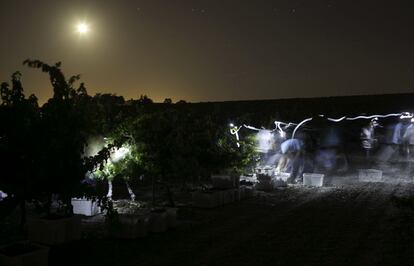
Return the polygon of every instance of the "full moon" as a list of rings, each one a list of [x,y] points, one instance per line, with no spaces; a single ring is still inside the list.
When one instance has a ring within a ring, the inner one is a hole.
[[[79,23],[76,27],[78,33],[84,35],[82,34],[86,34],[89,30],[89,26],[87,24],[83,23]]]

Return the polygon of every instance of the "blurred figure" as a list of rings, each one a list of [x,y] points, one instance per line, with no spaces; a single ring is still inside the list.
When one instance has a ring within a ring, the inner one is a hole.
[[[7,197],[8,195],[2,191],[0,189],[0,201],[1,201]]]
[[[403,141],[404,135],[408,127],[410,126],[412,118],[414,117],[408,113],[403,113],[400,118],[400,120],[399,122],[395,127],[393,132],[392,141],[393,144],[399,145],[403,144]]]
[[[412,163],[414,152],[414,118],[412,118],[410,122],[410,124],[407,128],[403,136],[402,141],[403,149],[407,159],[409,174],[411,174],[412,168]]]
[[[282,155],[275,170],[276,174],[278,174],[281,172],[286,172],[290,169],[290,176],[287,183],[292,183],[299,180],[303,173],[304,163],[304,144],[302,140],[296,139],[288,139],[281,144],[281,151]]]
[[[259,154],[260,157],[259,162],[260,166],[264,167],[269,165],[274,164],[276,159],[277,159],[277,155],[275,142],[277,138],[277,136],[272,131],[261,129],[256,135],[256,150]]]
[[[319,148],[316,152],[315,157],[316,171],[322,173],[328,174],[333,173],[345,173],[348,169],[348,160],[345,154],[344,149],[344,139],[342,131],[339,127],[335,126],[328,126],[322,129],[318,145]]]
[[[410,124],[407,128],[403,136],[402,140],[402,144],[406,146],[404,149],[408,152],[405,153],[410,154],[414,153],[413,152],[414,142],[414,118],[412,118]]]
[[[385,139],[384,145],[381,148],[377,158],[378,162],[382,168],[388,168],[387,164],[393,159],[395,161],[399,161],[400,155],[404,153],[402,146],[405,133],[407,129],[410,124],[412,117],[412,115],[408,113],[404,113],[399,117],[399,122],[395,125],[391,126],[388,135]]]
[[[363,148],[366,152],[366,157],[369,161],[371,153],[378,145],[378,139],[375,133],[375,129],[380,126],[378,122],[378,118],[373,118],[368,125],[362,128],[361,133],[361,139],[362,143],[361,143]]]

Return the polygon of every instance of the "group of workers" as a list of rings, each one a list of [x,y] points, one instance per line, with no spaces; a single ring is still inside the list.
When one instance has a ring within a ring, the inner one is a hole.
[[[349,167],[349,160],[347,154],[350,145],[344,140],[343,129],[339,126],[326,123],[323,127],[320,122],[316,135],[308,134],[304,130],[298,134],[293,138],[282,140],[278,150],[279,159],[275,164],[276,166],[275,173],[287,172],[290,173],[289,183],[301,182],[303,173],[308,172],[315,172],[328,174],[335,173],[344,173],[348,171]],[[380,125],[378,117],[372,118],[367,125],[362,127],[360,131],[358,149],[364,151],[364,156],[365,166],[371,168],[386,164],[401,158],[411,169],[411,165],[414,158],[414,119],[412,115],[408,113],[403,113],[396,124],[391,124],[385,127]]]

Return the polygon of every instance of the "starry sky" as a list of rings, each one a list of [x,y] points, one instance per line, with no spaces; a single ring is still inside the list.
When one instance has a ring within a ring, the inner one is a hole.
[[[183,99],[189,102],[270,99],[282,98],[414,92],[414,0],[380,0],[268,0],[145,0],[83,0],[60,1],[56,0],[0,0],[0,81],[9,81],[11,73],[19,69],[23,74],[23,83],[27,93],[35,93],[42,104],[53,94],[47,76],[39,71],[22,65],[23,61],[28,58],[41,60],[52,64],[60,60],[67,76],[81,74],[90,94],[100,93],[115,93],[129,99],[145,94],[157,102],[169,97],[175,101]],[[75,32],[76,24],[82,20],[90,26],[90,32],[82,36]]]

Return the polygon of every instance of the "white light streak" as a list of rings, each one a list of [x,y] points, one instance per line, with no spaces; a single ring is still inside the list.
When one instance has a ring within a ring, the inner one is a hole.
[[[345,119],[350,120],[364,119],[381,118],[392,117],[392,116],[396,117],[401,116],[400,119],[402,116],[402,114],[400,113],[390,113],[392,114],[382,115],[374,115],[368,116],[364,116],[350,117]]]
[[[360,119],[366,119],[394,117],[400,117],[400,119],[409,118],[414,122],[414,115],[408,112],[404,112],[402,113],[393,113],[382,115],[383,114],[378,114],[367,116],[362,115],[362,116],[351,117],[343,116],[339,118],[333,118],[327,117],[325,118],[329,121],[337,123],[345,120],[352,121]],[[297,131],[303,124],[307,122],[312,120],[314,118],[307,118],[298,124],[289,122],[289,123],[278,121],[274,121],[275,127],[273,130],[268,130],[270,132],[278,131],[281,137],[286,137],[286,132],[281,128],[283,124],[285,130],[291,126],[296,126],[292,134],[292,139],[294,138]],[[231,122],[230,126],[233,129],[230,129],[231,133],[236,136],[236,137],[239,142],[239,138],[238,131],[243,127],[251,130],[258,131],[265,130],[267,129],[261,129],[248,125],[244,124],[244,125],[237,128]],[[320,117],[326,117],[325,116],[321,114]],[[239,147],[239,143],[238,144]]]
[[[314,118],[308,118],[304,120],[297,125],[294,130],[292,134],[292,137],[291,138],[293,139],[295,135],[296,132],[300,127],[301,126],[305,123],[312,120]]]
[[[237,147],[240,147],[239,139],[240,141],[238,132],[242,127],[243,126],[238,127],[231,123],[232,124],[229,124],[234,126],[231,126],[230,131],[231,134],[236,136],[237,144],[236,142]]]
[[[262,129],[257,128],[247,125],[243,125],[243,127],[244,127],[251,130],[259,131]]]

